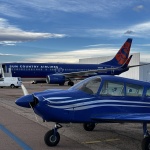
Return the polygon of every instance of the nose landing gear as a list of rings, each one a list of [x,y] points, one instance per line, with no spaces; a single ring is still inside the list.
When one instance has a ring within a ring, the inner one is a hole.
[[[44,139],[44,140],[46,144],[47,145],[52,147],[57,145],[59,143],[60,139],[60,134],[56,131],[61,128],[62,128],[62,125],[58,123],[56,123],[55,126],[55,128],[51,130],[50,130],[45,134]]]

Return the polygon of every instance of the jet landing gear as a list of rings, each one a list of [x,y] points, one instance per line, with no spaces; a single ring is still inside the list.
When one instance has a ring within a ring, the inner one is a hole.
[[[74,84],[75,83],[70,80],[68,83],[68,86],[73,86]]]
[[[143,123],[143,127],[144,139],[142,140],[142,144],[141,147],[142,145],[142,150],[150,150],[150,135],[147,129],[147,123]]]
[[[83,127],[86,131],[93,131],[95,127],[95,123],[85,123],[84,122]]]
[[[50,130],[45,134],[44,139],[44,140],[46,144],[47,145],[52,147],[57,145],[58,144],[60,140],[60,136],[58,132],[56,131],[61,128],[63,128],[61,127],[63,126],[58,123],[56,123],[55,126],[55,128],[51,130]]]

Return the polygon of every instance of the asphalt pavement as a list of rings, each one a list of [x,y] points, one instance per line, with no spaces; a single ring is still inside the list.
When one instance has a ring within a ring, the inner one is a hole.
[[[53,128],[55,123],[47,122],[43,123],[41,118],[38,116],[38,122],[36,121],[35,116],[32,109],[27,109],[19,107],[15,104],[15,100],[23,95],[21,88],[17,89],[4,88],[0,90],[0,140],[0,150],[19,150],[23,149],[44,150],[50,149],[63,150],[70,150],[70,149],[74,150],[78,149],[79,150],[91,150],[89,149],[96,150],[141,150],[141,142],[143,137],[142,130],[142,125],[140,124],[127,123],[121,124],[117,123],[111,124],[104,123],[98,124],[93,132],[88,132],[84,130],[82,124],[63,124],[63,128],[59,129],[60,137],[60,143],[55,147],[48,147],[44,142],[44,136],[47,131]],[[62,86],[62,87],[55,85],[51,86],[46,84],[41,84],[33,85],[29,83],[24,83],[30,94],[31,93],[37,91],[47,90],[45,89],[60,88],[67,89],[69,86]]]

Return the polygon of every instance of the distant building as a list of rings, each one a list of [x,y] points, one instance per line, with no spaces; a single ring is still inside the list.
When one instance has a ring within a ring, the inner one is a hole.
[[[146,65],[144,66],[136,67],[128,69],[130,70],[128,71],[123,73],[118,76],[130,78],[132,79],[136,79],[139,80],[146,81],[150,82],[150,65]],[[115,56],[107,56],[105,57],[99,57],[91,58],[79,59],[79,63],[82,64],[98,64],[112,59]],[[140,62],[140,53],[134,53],[132,54],[133,56],[129,64],[130,66],[135,65],[143,64],[143,62]]]

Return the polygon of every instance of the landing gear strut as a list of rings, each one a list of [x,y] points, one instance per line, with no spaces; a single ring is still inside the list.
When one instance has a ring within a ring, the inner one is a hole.
[[[147,123],[143,123],[143,129],[144,139],[142,140],[142,144],[141,147],[142,145],[142,150],[150,150],[150,135],[147,129]]]
[[[56,131],[61,128],[62,128],[62,125],[58,123],[56,123],[55,126],[55,128],[51,130],[50,130],[45,134],[44,139],[44,140],[46,144],[47,145],[52,147],[57,145],[58,144],[60,140],[60,136],[58,132]]]

